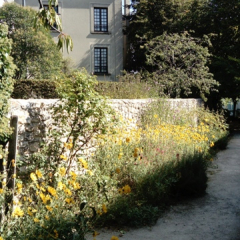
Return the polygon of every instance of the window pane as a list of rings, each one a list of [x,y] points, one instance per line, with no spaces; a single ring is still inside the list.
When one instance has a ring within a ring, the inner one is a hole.
[[[94,72],[97,73],[106,73],[108,72],[107,57],[107,48],[94,48]]]
[[[107,32],[108,30],[108,12],[107,8],[94,8],[94,31],[99,32]]]

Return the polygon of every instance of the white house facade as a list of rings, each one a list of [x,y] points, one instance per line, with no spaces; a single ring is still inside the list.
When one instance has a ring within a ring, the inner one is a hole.
[[[122,0],[59,0],[58,5],[56,9],[62,21],[63,32],[71,36],[73,43],[73,50],[68,53],[65,49],[63,52],[64,56],[72,59],[74,63],[75,67],[82,67],[86,68],[88,72],[92,73],[98,76],[98,80],[116,81],[118,75],[120,75],[123,68],[123,42],[122,19]],[[16,3],[34,8],[35,10],[39,10],[38,0],[15,0]],[[58,33],[52,32],[53,37],[57,40]],[[48,2],[47,0],[42,3],[47,6]]]

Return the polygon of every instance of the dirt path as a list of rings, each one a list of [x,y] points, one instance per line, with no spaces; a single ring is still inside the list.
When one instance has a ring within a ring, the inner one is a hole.
[[[156,225],[150,228],[144,228],[127,231],[120,237],[121,233],[118,231],[113,231],[101,230],[97,240],[110,240],[112,235],[118,236],[120,240],[240,240],[240,134],[235,134],[233,138],[230,141],[227,149],[218,153],[217,158],[214,162],[212,167],[208,170],[209,176],[207,194],[201,198],[190,200],[179,205],[171,207],[169,211],[165,213],[163,217],[158,220]],[[91,236],[86,239],[93,239]]]

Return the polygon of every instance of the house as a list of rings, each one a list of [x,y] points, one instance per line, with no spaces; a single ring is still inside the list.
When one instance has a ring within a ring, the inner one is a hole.
[[[123,51],[124,53],[123,45],[124,39],[122,28],[122,0],[59,0],[58,5],[55,9],[58,13],[62,21],[63,32],[71,36],[73,43],[73,50],[68,53],[64,50],[63,52],[64,56],[72,59],[76,67],[85,67],[89,72],[98,76],[98,80],[116,81],[118,75],[120,75],[123,68]],[[29,6],[37,10],[39,9],[39,5],[38,0],[15,0],[16,3],[26,6]],[[53,38],[57,39],[58,33],[52,31]],[[47,8],[48,0],[43,1],[43,3]]]

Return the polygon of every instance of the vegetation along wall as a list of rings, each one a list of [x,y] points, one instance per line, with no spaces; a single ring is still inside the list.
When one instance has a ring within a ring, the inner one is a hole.
[[[47,135],[48,129],[52,127],[51,122],[51,116],[49,112],[49,107],[57,103],[58,99],[29,99],[25,100],[21,99],[10,99],[10,105],[9,116],[18,115],[18,155],[21,160],[25,159],[31,154],[38,151],[40,147],[41,141],[42,143]],[[127,120],[131,119],[129,127],[134,127],[138,120],[142,111],[147,105],[152,100],[144,99],[135,99],[131,100],[127,99],[117,99],[109,100],[109,104],[125,119]],[[201,105],[202,102],[201,99],[170,99],[170,106],[174,109],[182,108],[189,109],[195,108]]]

